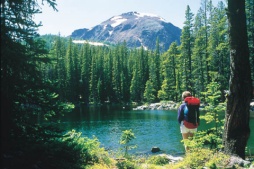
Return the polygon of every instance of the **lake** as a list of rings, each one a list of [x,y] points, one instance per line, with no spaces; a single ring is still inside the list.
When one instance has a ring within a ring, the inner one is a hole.
[[[71,113],[65,115],[61,120],[60,126],[65,130],[70,130],[74,129],[78,132],[82,132],[82,135],[91,138],[96,135],[102,146],[109,150],[118,151],[121,146],[119,143],[122,131],[131,129],[135,135],[136,138],[131,142],[138,146],[129,153],[142,154],[150,153],[152,147],[158,147],[166,153],[174,155],[184,153],[184,148],[183,143],[181,143],[182,138],[177,120],[177,111],[173,110],[133,110],[131,107],[107,106],[95,107],[79,106]],[[251,147],[254,151],[254,144],[249,144],[254,142],[254,131],[251,131],[251,137],[248,142],[248,147]],[[201,121],[201,125],[197,130],[202,130],[211,127],[211,123],[209,126],[203,121]],[[254,118],[251,118],[250,127],[254,129]],[[222,114],[223,118],[224,114]]]

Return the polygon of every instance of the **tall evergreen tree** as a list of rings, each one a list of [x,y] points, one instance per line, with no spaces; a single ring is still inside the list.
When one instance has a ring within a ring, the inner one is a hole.
[[[90,69],[91,57],[91,52],[90,45],[87,43],[86,43],[82,45],[80,53],[80,60],[81,64],[80,68],[81,73],[80,82],[81,83],[80,88],[80,98],[82,102],[88,103],[89,101],[89,89]]]
[[[179,54],[177,47],[177,43],[175,42],[173,42],[170,46],[169,50],[165,53],[162,56],[163,60],[161,64],[162,73],[163,79],[161,87],[161,90],[158,91],[158,98],[166,100],[172,100],[177,101],[177,93],[176,89],[177,79],[176,75],[177,67],[177,58]]]
[[[180,45],[181,57],[180,66],[182,71],[181,73],[182,79],[183,77],[182,89],[192,91],[193,85],[191,82],[192,78],[192,66],[191,64],[192,60],[191,55],[192,57],[193,40],[194,42],[193,35],[193,18],[194,14],[192,13],[190,8],[188,4],[186,11],[185,12],[185,19],[184,26],[182,31],[181,40],[181,47]]]
[[[130,100],[129,89],[130,91],[130,77],[128,73],[128,58],[129,60],[127,45],[126,47],[126,42],[125,42],[121,45],[120,49],[122,58],[122,64],[123,64],[121,72],[121,101],[125,102],[129,102]]]
[[[75,77],[74,75],[75,71],[74,59],[75,61],[74,50],[74,46],[71,38],[69,38],[65,61],[66,77],[66,82],[65,80],[66,86],[66,90],[65,88],[66,93],[66,97],[72,102],[75,101],[75,94],[72,89],[74,89],[75,85]]]
[[[221,100],[225,99],[223,90],[227,89],[228,85],[229,73],[230,73],[229,68],[230,61],[228,56],[229,56],[228,32],[227,18],[226,15],[225,6],[223,2],[219,2],[217,8],[214,8],[211,20],[211,22],[209,40],[209,48],[208,46],[209,58],[210,76],[216,76],[216,80],[220,85],[220,90],[222,94],[221,96]]]
[[[246,0],[246,16],[247,30],[248,40],[250,56],[250,61],[252,76],[252,81],[254,78],[254,0]],[[254,82],[252,82],[253,87],[254,89]]]
[[[94,55],[92,55],[92,59],[90,65],[91,63],[90,73],[89,90],[89,101],[90,103],[94,103],[97,104],[99,102],[98,97],[99,97],[98,94],[98,89],[97,91],[98,84],[97,69],[96,60],[96,56]]]
[[[21,140],[15,138],[21,137],[29,139],[35,139],[35,135],[31,136],[27,129],[33,129],[34,123],[31,119],[40,112],[45,118],[61,112],[60,108],[56,111],[58,104],[56,100],[57,95],[51,92],[51,87],[46,88],[45,81],[42,81],[42,77],[40,71],[40,66],[45,60],[49,60],[43,56],[47,53],[41,42],[34,39],[39,34],[35,33],[39,25],[34,22],[33,18],[35,14],[40,13],[40,5],[38,1],[30,0],[22,0],[24,1],[16,0],[2,0],[1,3],[1,149],[3,153],[10,152],[8,150],[13,142],[17,143]],[[47,3],[55,9],[55,0],[46,0]],[[47,82],[48,87],[52,85]],[[15,139],[11,140],[10,141],[10,136]],[[15,144],[15,147],[20,145]]]
[[[121,98],[121,73],[123,65],[122,64],[122,54],[120,49],[120,45],[118,45],[115,50],[114,52],[113,63],[112,83],[114,92],[114,98],[116,102],[120,102]]]
[[[60,33],[56,38],[54,43],[53,48],[50,52],[53,55],[55,55],[56,61],[55,69],[57,76],[55,80],[59,95],[62,100],[65,100],[66,96],[65,90],[66,88],[66,75],[65,62],[66,50],[66,46],[65,41],[60,37]]]
[[[210,0],[202,0],[201,3],[201,12],[203,24],[204,34],[204,39],[205,45],[204,43],[205,49],[204,47],[205,63],[204,61],[206,68],[206,84],[210,83],[210,79],[209,70],[210,72],[209,64],[208,55],[209,57],[208,50],[208,39],[210,31],[210,15],[213,13],[211,12],[213,8],[212,1]]]
[[[201,92],[205,91],[206,77],[205,79],[206,65],[206,43],[206,39],[204,35],[206,34],[205,32],[206,30],[204,26],[204,22],[202,20],[202,14],[201,10],[199,10],[195,18],[195,29],[194,35],[195,33],[195,39],[194,44],[192,57],[193,61],[192,63],[193,69],[193,79],[195,79],[195,82],[194,80],[192,81],[194,86],[192,92],[198,95],[199,97]]]
[[[153,102],[154,100],[155,102],[156,96],[156,89],[155,91],[154,86],[150,79],[148,80],[147,81],[145,87],[144,96],[144,100],[148,102],[149,103]]]
[[[133,62],[132,71],[132,76],[130,88],[130,95],[132,101],[137,101],[139,102],[143,100],[143,99],[145,88],[146,81],[148,80],[148,54],[145,52],[143,47],[140,47],[142,48],[136,51],[135,49],[134,55],[132,57],[134,64]]]
[[[250,120],[250,103],[252,95],[251,77],[251,73],[249,56],[248,43],[246,22],[245,5],[245,1],[228,0],[228,9],[229,31],[230,55],[231,62],[230,64],[231,72],[229,86],[229,91],[226,112],[224,130],[224,149],[226,153],[232,154],[236,154],[245,160],[245,150],[250,133],[249,118]]]

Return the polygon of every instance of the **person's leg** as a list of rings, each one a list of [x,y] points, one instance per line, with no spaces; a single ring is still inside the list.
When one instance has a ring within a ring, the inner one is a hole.
[[[182,133],[183,140],[184,139],[188,139],[188,138],[190,134],[191,133]]]
[[[185,140],[189,138],[189,135],[192,133],[187,132],[189,133],[182,133],[183,140]],[[185,145],[185,151],[187,152],[189,150],[188,146]],[[184,144],[185,144],[185,143],[184,142]]]
[[[189,136],[187,137],[193,137],[194,135],[194,133],[193,132],[189,132]]]

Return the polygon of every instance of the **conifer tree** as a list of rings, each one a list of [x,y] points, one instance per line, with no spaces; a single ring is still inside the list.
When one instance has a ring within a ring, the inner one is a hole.
[[[181,42],[180,50],[181,52],[180,65],[180,69],[182,70],[181,74],[182,78],[182,89],[192,91],[192,88],[193,84],[191,83],[192,77],[192,66],[191,64],[192,60],[191,55],[192,57],[193,40],[194,42],[193,35],[193,18],[194,14],[192,13],[190,8],[188,4],[186,11],[185,12],[185,19],[183,30],[182,29]]]
[[[80,55],[81,68],[80,68],[81,73],[80,82],[81,83],[80,90],[80,98],[83,102],[88,103],[89,101],[89,87],[90,71],[91,55],[91,49],[89,44],[88,43],[84,43],[81,48]]]
[[[195,39],[194,44],[192,57],[193,61],[192,65],[191,63],[193,70],[193,79],[195,79],[196,80],[192,80],[194,86],[193,89],[193,95],[194,93],[200,96],[201,91],[205,91],[206,78],[205,74],[206,70],[206,46],[206,39],[204,35],[206,34],[205,32],[206,30],[203,24],[205,23],[203,22],[202,21],[202,15],[201,10],[199,10],[195,18],[195,24],[194,31],[195,29],[194,35],[195,33]]]
[[[168,100],[172,100],[176,101],[177,99],[177,93],[176,89],[177,79],[176,75],[177,67],[177,58],[179,54],[177,47],[177,43],[175,42],[173,42],[170,46],[169,50],[165,53],[162,56],[162,60],[163,60],[161,64],[163,81],[161,86],[161,90],[158,91],[158,98]]]
[[[68,43],[66,55],[65,61],[66,77],[66,82],[65,80],[66,86],[66,97],[70,99],[70,101],[74,101],[74,94],[72,90],[74,87],[75,79],[73,75],[74,75],[74,62],[73,45],[72,40],[73,39],[69,38]]]
[[[103,99],[108,102],[112,101],[113,99],[113,95],[112,78],[112,66],[113,62],[112,55],[111,51],[108,51],[104,56],[104,63],[103,70],[104,68],[103,73],[104,71],[103,77],[104,75],[103,80],[104,78],[103,84],[104,94]]]
[[[205,33],[201,36],[204,36],[204,51],[205,59],[204,61],[206,69],[205,74],[206,79],[205,80],[206,84],[210,83],[210,77],[209,72],[210,70],[208,56],[209,56],[208,51],[208,39],[210,31],[210,15],[213,13],[211,12],[213,8],[212,1],[210,0],[202,0],[201,2],[201,6],[200,10],[202,18],[201,22],[202,21],[203,22],[202,27],[202,29],[204,29],[203,33]]]
[[[215,79],[220,85],[220,90],[222,94],[220,99],[223,100],[225,99],[224,94],[223,95],[225,88],[226,90],[228,86],[229,72],[229,67],[230,61],[228,55],[229,57],[229,50],[228,37],[227,33],[228,28],[226,15],[225,6],[223,2],[219,2],[217,7],[212,11],[212,15],[210,29],[209,41],[208,45],[209,58],[210,76],[215,76],[216,74],[216,79]]]
[[[228,14],[227,12],[229,23],[229,33],[230,55],[231,60],[230,64],[230,68],[231,72],[229,86],[229,93],[227,97],[227,103],[224,129],[224,136],[223,140],[224,146],[224,151],[229,154],[236,154],[245,160],[245,150],[250,133],[250,128],[249,124],[250,116],[250,103],[252,95],[251,76],[250,62],[249,57],[248,42],[246,22],[245,5],[245,1],[228,0]]]
[[[156,96],[156,90],[155,90],[153,85],[150,79],[146,82],[144,94],[144,100],[148,102],[149,103],[153,102],[154,100],[155,102]]]
[[[96,63],[96,56],[94,55],[92,55],[92,59],[90,64],[91,64],[89,84],[89,101],[90,103],[94,103],[97,104],[98,102],[98,88],[97,90],[98,84],[97,70]]]
[[[252,0],[246,0],[246,17],[247,29],[248,41],[250,56],[250,62],[252,75],[252,79],[254,79],[254,1]],[[253,89],[254,87],[254,81],[253,83]]]

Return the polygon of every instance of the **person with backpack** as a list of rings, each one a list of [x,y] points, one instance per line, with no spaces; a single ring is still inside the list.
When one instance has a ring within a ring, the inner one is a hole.
[[[197,98],[192,96],[190,92],[188,91],[184,91],[182,94],[183,103],[180,106],[178,110],[178,114],[177,118],[180,125],[180,129],[182,134],[183,139],[187,139],[194,136],[194,133],[197,132],[198,125],[200,124],[199,113],[200,100]],[[189,150],[189,149],[186,145],[185,147],[185,151]]]

